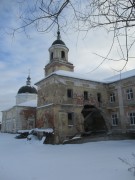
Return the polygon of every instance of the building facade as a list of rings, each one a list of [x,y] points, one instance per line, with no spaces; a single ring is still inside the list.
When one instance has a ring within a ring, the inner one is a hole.
[[[94,79],[88,76],[78,74],[74,72],[74,67],[72,63],[68,62],[68,49],[65,44],[60,38],[60,34],[58,31],[57,39],[58,40],[54,41],[49,49],[49,63],[45,67],[45,78],[38,82],[36,84],[38,88],[38,98],[37,113],[36,126],[39,128],[54,128],[54,143],[62,143],[66,139],[70,138],[76,134],[84,131],[84,119],[81,112],[85,105],[92,105],[100,109],[105,120],[108,130],[114,133],[124,133],[131,132],[135,131],[135,101],[134,97],[135,89],[134,83],[135,75],[135,70],[129,73],[125,73],[101,81]]]
[[[135,69],[100,81],[88,75],[83,75],[75,73],[73,64],[69,62],[68,58],[68,54],[69,50],[66,45],[61,39],[59,30],[57,34],[57,39],[54,41],[49,49],[49,61],[44,70],[45,77],[41,80],[36,83],[37,91],[30,85],[30,77],[27,78],[26,86],[21,87],[18,92],[16,98],[16,105],[8,110],[3,111],[2,122],[2,132],[17,132],[17,130],[37,128],[45,129],[48,128],[53,128],[53,143],[60,143],[71,138],[77,134],[84,132],[84,118],[82,114],[82,111],[86,106],[91,105],[96,108],[101,112],[102,116],[105,120],[108,131],[114,134],[122,134],[135,133]]]
[[[16,96],[16,105],[8,109],[2,111],[2,127],[1,131],[4,132],[11,133],[15,133],[19,130],[23,130],[35,128],[36,115],[37,99],[37,90],[33,87],[31,86],[30,77],[29,75],[27,79],[26,85],[21,87],[18,91],[17,95]]]
[[[113,81],[107,84],[108,88],[108,94],[107,92],[108,98],[108,103],[106,107],[107,111],[108,111],[111,128],[112,132],[130,133],[134,133],[135,131],[135,82],[135,70],[131,70],[131,71],[122,74],[122,79],[113,80],[114,78],[113,76],[111,81]],[[118,78],[116,75],[115,78]]]

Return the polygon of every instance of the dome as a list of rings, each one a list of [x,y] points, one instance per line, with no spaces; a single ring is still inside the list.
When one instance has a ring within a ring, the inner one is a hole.
[[[53,45],[58,44],[65,45],[65,43],[61,40],[56,40],[51,44]]]
[[[57,40],[56,40],[51,44],[53,45],[60,44],[61,45],[65,45],[65,43],[61,40],[60,31],[58,29],[57,36]]]
[[[18,90],[18,94],[25,93],[37,94],[37,91],[35,87],[29,86],[28,87],[27,85],[22,87]]]
[[[30,82],[31,79],[29,75],[26,82],[26,86],[22,86],[18,91],[18,94],[25,93],[37,94],[37,92],[36,88],[31,86],[31,80]]]

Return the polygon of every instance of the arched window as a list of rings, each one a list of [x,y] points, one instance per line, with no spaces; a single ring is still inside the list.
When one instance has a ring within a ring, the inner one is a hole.
[[[65,58],[65,52],[63,51],[61,51],[61,58]]]
[[[53,52],[51,52],[51,60],[53,60]]]

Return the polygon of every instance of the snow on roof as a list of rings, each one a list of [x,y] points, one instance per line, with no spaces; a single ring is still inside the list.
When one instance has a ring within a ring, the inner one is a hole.
[[[54,72],[51,74],[56,74],[58,75],[70,77],[80,79],[93,81],[97,82],[101,82],[108,83],[117,81],[131,77],[135,76],[135,69],[125,72],[122,73],[114,76],[112,76],[110,77],[105,79],[101,79],[91,78],[91,75],[85,74],[81,74],[73,72],[72,72],[61,70]]]
[[[35,129],[27,130],[18,130],[17,133],[27,133],[25,132],[32,133],[33,131],[36,132],[41,132],[52,133],[53,131],[53,129],[51,128],[46,128],[42,129],[36,128]]]
[[[2,110],[1,112],[7,111],[13,108],[14,106],[15,105],[8,107]]]
[[[35,84],[37,84],[47,78],[53,75],[58,75],[68,77],[79,79],[92,81],[97,82],[103,82],[105,81],[96,78],[92,78],[91,75],[86,74],[82,74],[74,72],[61,70],[57,70],[59,71],[56,71],[50,74],[45,78],[42,79]]]
[[[109,83],[117,81],[131,77],[135,76],[135,69],[128,71],[114,76],[104,79],[102,79],[92,78],[92,76],[88,74],[81,74],[74,72],[67,71],[61,70],[56,71],[52,73],[45,78],[42,79],[35,84],[37,84],[47,78],[51,76],[52,75],[58,75],[68,77],[79,79],[91,81],[105,83]]]
[[[68,77],[75,78],[79,79],[92,81],[99,82],[103,82],[103,80],[95,78],[92,78],[91,75],[86,74],[82,74],[74,72],[67,71],[61,70],[59,70],[54,72],[51,74],[55,74]]]
[[[30,101],[24,102],[17,105],[18,106],[32,107],[37,107],[37,100],[32,100]]]
[[[30,100],[32,101],[28,101],[15,105],[14,105],[2,110],[2,112],[7,111],[17,106],[22,107],[37,107],[37,100]]]
[[[17,133],[21,134],[22,133],[29,133],[30,130],[18,130]]]
[[[37,128],[33,129],[33,130],[37,132],[41,132],[52,133],[53,131],[53,129],[51,128],[46,128],[42,129]]]
[[[108,78],[104,79],[105,82],[108,83],[114,82],[124,79],[135,76],[135,69],[125,72],[122,73]]]
[[[54,104],[55,103],[48,103],[50,104],[46,104],[42,106],[38,106],[37,109],[50,106]]]

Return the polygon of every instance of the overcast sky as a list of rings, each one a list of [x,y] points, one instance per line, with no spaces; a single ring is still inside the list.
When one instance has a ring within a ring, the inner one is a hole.
[[[45,65],[49,62],[49,55],[48,50],[51,45],[56,38],[57,34],[56,29],[54,29],[48,33],[38,33],[34,28],[29,28],[25,35],[22,31],[22,33],[15,33],[14,38],[11,33],[13,28],[20,26],[18,18],[19,10],[17,0],[1,0],[0,3],[0,79],[0,111],[10,107],[15,104],[15,97],[19,88],[26,84],[26,79],[28,75],[28,71],[30,70],[32,85],[44,77],[44,70]],[[78,33],[71,29],[68,33],[61,32],[61,37],[64,42],[69,49],[69,62],[73,63],[75,67],[75,72],[84,74],[88,73],[91,77],[95,77],[101,79],[117,74],[112,68],[119,69],[123,62],[115,62],[105,61],[97,70],[92,71],[99,66],[103,59],[95,55],[94,52],[102,56],[106,56],[110,48],[112,41],[111,36],[106,33],[103,29],[94,30],[90,31],[85,37],[85,33]],[[134,69],[135,64],[134,59],[131,59],[124,70],[125,71],[132,69]],[[117,53],[113,52],[112,54],[114,58]],[[0,115],[0,121],[1,119],[1,113]]]

